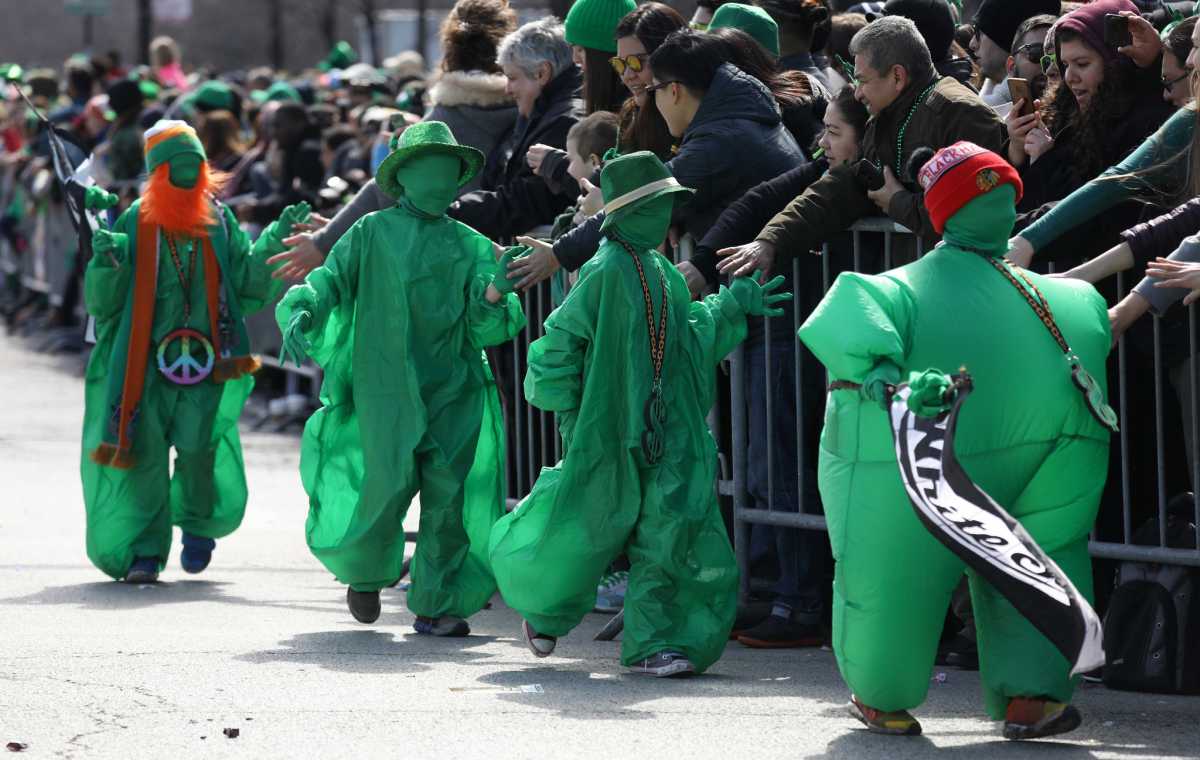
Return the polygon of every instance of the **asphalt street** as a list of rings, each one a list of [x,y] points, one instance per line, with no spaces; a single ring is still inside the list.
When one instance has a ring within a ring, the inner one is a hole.
[[[218,545],[212,566],[201,576],[185,576],[178,566],[178,546],[160,584],[140,587],[114,583],[91,566],[84,553],[84,514],[78,475],[82,360],[34,353],[14,338],[0,337],[0,486],[0,742],[30,758],[416,757],[459,758],[1053,758],[1179,758],[1200,756],[1200,698],[1121,693],[1086,685],[1077,696],[1086,724],[1059,742],[1008,744],[982,713],[977,674],[951,670],[931,683],[928,701],[917,713],[926,728],[923,738],[870,736],[845,714],[846,691],[828,650],[754,651],[734,643],[709,674],[696,679],[660,681],[626,673],[618,663],[619,644],[591,640],[607,617],[594,614],[546,660],[535,660],[519,641],[519,620],[500,600],[471,621],[474,631],[468,639],[442,640],[416,636],[400,591],[385,591],[383,614],[376,625],[355,624],[344,607],[344,592],[304,546],[305,498],[298,475],[299,439],[296,434],[243,434],[251,496],[243,528]]]

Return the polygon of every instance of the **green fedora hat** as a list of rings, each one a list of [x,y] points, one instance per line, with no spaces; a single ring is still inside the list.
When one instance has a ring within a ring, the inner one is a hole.
[[[606,163],[601,172],[601,189],[606,202],[604,209],[606,217],[600,229],[604,230],[618,222],[632,210],[662,196],[672,194],[685,194],[690,197],[695,191],[684,187],[674,178],[665,164],[650,151],[637,151],[616,158]]]
[[[426,155],[438,154],[455,156],[460,159],[462,166],[459,182],[460,187],[471,181],[481,170],[484,160],[482,152],[472,147],[458,144],[448,126],[441,121],[424,121],[408,127],[397,137],[393,136],[390,143],[391,152],[383,161],[376,172],[376,180],[379,188],[392,197],[398,199],[404,191],[396,179],[396,172],[411,159]]]
[[[726,27],[735,28],[747,33],[777,58],[780,54],[778,23],[765,11],[759,7],[738,3],[726,3],[718,8],[714,14],[708,28],[709,32]]]

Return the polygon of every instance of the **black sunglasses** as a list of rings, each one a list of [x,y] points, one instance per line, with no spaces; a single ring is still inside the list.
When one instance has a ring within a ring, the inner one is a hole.
[[[1031,43],[1021,46],[1015,49],[1012,54],[1014,57],[1023,54],[1032,62],[1036,63],[1040,63],[1041,59],[1044,54],[1045,50],[1043,43]]]
[[[1189,70],[1174,79],[1168,80],[1164,78],[1159,78],[1164,91],[1168,91],[1172,89],[1174,85],[1189,78],[1193,73]]]
[[[671,84],[678,83],[676,79],[652,84],[645,88],[645,92],[652,93],[665,87]]]

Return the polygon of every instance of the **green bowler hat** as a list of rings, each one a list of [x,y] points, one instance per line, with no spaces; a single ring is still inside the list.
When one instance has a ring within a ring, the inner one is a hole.
[[[438,154],[455,156],[461,161],[462,169],[459,179],[460,187],[471,181],[481,170],[484,160],[482,152],[472,147],[458,144],[446,123],[438,121],[424,121],[406,128],[399,137],[393,136],[390,143],[391,152],[383,161],[376,172],[376,180],[380,189],[390,196],[398,199],[404,191],[396,179],[396,172],[410,160],[421,156]]]
[[[682,186],[671,174],[665,164],[650,151],[638,151],[623,155],[606,163],[601,172],[601,189],[606,202],[604,209],[606,217],[600,229],[604,230],[618,222],[631,211],[661,196],[672,194],[684,194],[685,198],[694,194],[694,190]]]
[[[714,14],[708,28],[710,32],[720,28],[728,27],[738,29],[750,35],[777,58],[780,54],[779,35],[777,22],[765,11],[759,7],[738,3],[726,3],[718,8]]]

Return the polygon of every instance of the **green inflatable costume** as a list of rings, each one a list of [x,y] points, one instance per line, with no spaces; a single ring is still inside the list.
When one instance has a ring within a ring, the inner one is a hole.
[[[504,510],[503,420],[496,386],[482,349],[511,339],[526,323],[517,297],[492,286],[499,270],[492,242],[444,214],[460,187],[474,176],[483,161],[480,152],[457,144],[444,123],[427,122],[407,128],[376,175],[380,188],[399,200],[400,205],[364,216],[332,249],[325,263],[287,293],[276,309],[287,351],[298,358],[307,353],[325,370],[320,409],[307,421],[300,467],[311,505],[306,530],[309,549],[348,589],[351,612],[365,623],[379,615],[379,590],[399,579],[405,553],[404,518],[415,495],[421,493],[421,514],[407,606],[418,616],[416,630],[437,635],[466,635],[465,618],[482,608],[496,589],[485,555],[488,532]],[[501,277],[500,289],[512,290]]]
[[[543,469],[530,494],[493,528],[489,554],[504,600],[524,617],[526,641],[539,657],[550,653],[556,637],[568,633],[594,605],[597,582],[611,561],[624,550],[632,565],[625,599],[622,662],[642,672],[668,676],[707,669],[720,657],[733,622],[736,603],[737,570],[715,495],[716,447],[704,420],[715,399],[715,365],[746,335],[745,315],[775,312],[769,305],[788,297],[744,279],[701,302],[692,303],[684,279],[656,249],[666,235],[674,194],[687,192],[652,153],[636,152],[610,161],[602,172],[607,237],[563,302],[546,320],[546,334],[530,346],[525,396],[532,405],[557,414],[565,455],[555,467]]]
[[[1089,284],[1017,271],[1003,261],[1020,191],[1020,177],[999,157],[967,142],[941,150],[921,171],[927,206],[944,242],[916,263],[876,276],[842,273],[798,334],[827,367],[832,383],[821,442],[819,480],[836,565],[832,640],[841,672],[854,694],[851,711],[875,731],[916,734],[921,728],[905,711],[923,703],[949,599],[964,570],[963,562],[936,541],[916,517],[901,480],[884,400],[886,386],[913,377],[912,411],[930,416],[947,408],[937,400],[948,383],[942,371],[966,367],[976,389],[961,411],[956,452],[969,477],[1017,519],[1089,600],[1092,586],[1087,541],[1105,480],[1109,434],[1093,415],[1071,378],[1070,363],[1031,304],[1046,304],[1082,367],[1102,382],[1110,338],[1105,302]],[[1078,725],[1078,714],[1067,704],[1073,690],[1068,661],[992,587],[969,573],[987,712],[995,719],[1007,717],[1018,739],[1060,732]]]
[[[161,122],[147,132],[146,159],[151,178],[146,194],[121,215],[112,231],[98,230],[84,282],[86,306],[95,320],[97,342],[87,366],[81,473],[87,516],[87,552],[93,563],[108,575],[134,582],[154,581],[169,555],[172,524],[183,529],[183,569],[197,573],[207,565],[215,540],[234,531],[242,521],[247,495],[237,422],[258,364],[251,356],[242,316],[262,308],[279,291],[265,259],[285,249],[280,240],[307,215],[307,207],[292,207],[259,238],[253,248],[228,209],[216,207],[207,195],[209,184],[203,149],[191,128],[181,122]],[[171,447],[177,451],[172,475],[168,460]],[[89,205],[104,193],[90,192]]]

